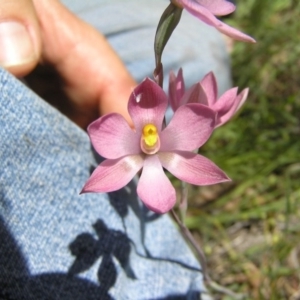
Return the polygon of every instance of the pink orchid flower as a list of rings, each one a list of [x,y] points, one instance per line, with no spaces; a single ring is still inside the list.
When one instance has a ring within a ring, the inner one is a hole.
[[[219,31],[228,36],[234,39],[239,40],[246,42],[250,42],[255,43],[256,41],[251,37],[228,25],[219,20],[214,16],[222,16],[227,15],[235,11],[235,5],[225,0],[170,0],[175,5],[181,7],[185,9],[194,16],[202,21],[207,24],[214,27]]]
[[[155,212],[166,213],[175,205],[176,199],[175,189],[164,172],[163,167],[169,171],[179,179],[195,185],[209,185],[230,180],[224,172],[208,159],[192,152],[204,144],[210,136],[215,126],[215,112],[206,106],[191,104],[181,106],[176,112],[167,127],[163,128],[163,122],[168,103],[168,97],[161,88],[150,79],[146,79],[135,88],[129,99],[128,110],[135,127],[132,129],[121,115],[114,113],[104,116],[90,124],[88,128],[88,133],[95,149],[102,157],[106,158],[95,170],[84,186],[82,192],[110,192],[120,189],[130,182],[137,173],[142,169],[137,188],[137,194],[147,207]]]
[[[185,86],[182,71],[182,69],[180,69],[177,76],[172,72],[170,72],[169,83],[169,99],[171,107],[174,112],[181,106],[190,103],[198,103],[209,107],[217,113],[215,127],[218,127],[226,123],[239,109],[247,99],[249,89],[247,88],[238,94],[238,88],[235,87],[226,91],[218,100],[218,92],[216,78],[212,72],[208,73],[201,81],[195,84],[185,92]]]

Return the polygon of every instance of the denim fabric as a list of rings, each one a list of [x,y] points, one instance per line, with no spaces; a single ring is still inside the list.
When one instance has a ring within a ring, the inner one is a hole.
[[[1,242],[0,249],[0,279],[2,299],[160,299],[172,295],[194,295],[203,290],[202,278],[198,264],[167,215],[161,216],[155,215],[146,210],[136,198],[134,182],[121,191],[109,194],[78,194],[93,169],[97,164],[86,133],[30,91],[21,83],[1,69],[0,76],[0,158],[1,162],[0,181]]]
[[[125,189],[109,194],[89,194],[79,195],[80,190],[99,161],[92,149],[87,134],[4,70],[0,69],[0,252],[0,299],[32,300],[43,299],[59,300],[112,299],[120,300],[189,299],[197,299],[205,294],[200,267],[194,256],[173,224],[168,215],[157,215],[148,211],[137,199],[135,182],[131,182]],[[63,1],[72,5],[72,9],[107,35],[111,43],[123,59],[137,80],[151,74],[154,67],[152,45],[157,19],[168,2],[158,5],[158,1],[128,1],[125,8],[121,1],[73,1]],[[166,50],[166,69],[183,67],[188,81],[200,79],[202,73],[208,71],[203,52],[198,58],[196,41],[186,39],[186,49]],[[226,88],[230,85],[228,62],[221,37],[213,32],[201,44],[205,47],[206,43],[215,39],[220,48],[210,52],[223,54],[225,61],[216,62],[211,54],[206,53],[209,62],[223,70],[216,75]],[[194,31],[201,25],[197,21]],[[141,41],[139,47],[133,40]]]

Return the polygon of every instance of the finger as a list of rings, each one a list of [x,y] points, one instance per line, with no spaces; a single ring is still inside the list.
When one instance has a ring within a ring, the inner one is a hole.
[[[42,58],[44,63],[52,65],[59,74],[63,81],[65,91],[74,104],[77,108],[78,114],[72,118],[83,127],[87,126],[95,117],[95,110],[98,115],[113,112],[121,113],[131,124],[131,120],[127,111],[127,104],[130,93],[135,85],[134,81],[119,58],[109,45],[104,37],[92,27],[80,20],[70,12],[56,0],[33,0],[41,26],[41,30],[43,45],[43,49]]]
[[[0,65],[5,68],[13,74],[17,76],[22,76],[30,72],[35,67],[38,62],[41,50],[41,43],[39,31],[39,27],[33,4],[31,0],[0,0]]]

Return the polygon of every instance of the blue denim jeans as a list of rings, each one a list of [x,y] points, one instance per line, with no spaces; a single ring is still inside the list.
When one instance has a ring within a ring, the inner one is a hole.
[[[78,194],[99,160],[92,149],[87,134],[58,111],[36,95],[25,85],[0,68],[0,258],[0,299],[32,300],[43,299],[63,300],[108,299],[148,300],[153,299],[200,299],[205,293],[200,266],[168,215],[157,215],[150,212],[143,206],[136,195],[135,181],[122,190],[107,194]],[[152,73],[154,66],[152,46],[155,29],[159,17],[167,3],[166,1],[126,1],[126,8],[123,1],[65,1],[74,12],[106,34],[110,42],[122,58],[138,82]],[[222,38],[214,29],[205,28],[191,17],[186,20],[164,55],[165,69],[184,67],[188,85],[200,79],[213,66],[223,90],[230,85],[228,59]],[[193,36],[199,35],[200,45],[190,34],[189,26],[193,26]]]

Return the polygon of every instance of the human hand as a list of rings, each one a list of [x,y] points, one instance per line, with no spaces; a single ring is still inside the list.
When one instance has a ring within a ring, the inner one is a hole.
[[[135,85],[134,81],[119,58],[101,34],[92,27],[79,19],[69,11],[57,0],[0,0],[0,65],[19,78],[25,76],[29,86],[41,96],[59,109],[80,126],[85,129],[89,123],[103,114],[117,112],[123,115],[131,125],[131,120],[127,111],[127,104],[130,93]]]

